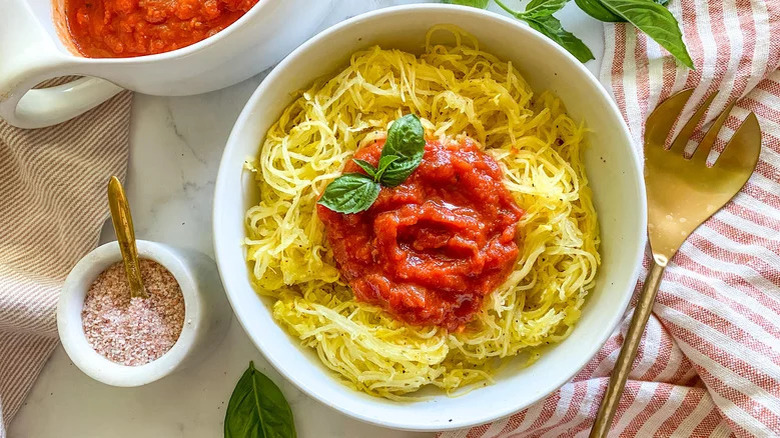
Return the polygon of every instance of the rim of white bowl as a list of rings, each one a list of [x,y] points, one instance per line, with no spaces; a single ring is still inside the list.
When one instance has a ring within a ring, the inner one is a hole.
[[[229,137],[219,166],[212,213],[214,248],[216,261],[225,292],[239,323],[260,352],[277,371],[300,390],[323,404],[360,421],[393,429],[425,432],[454,430],[491,422],[508,416],[518,411],[518,407],[510,406],[503,410],[466,421],[456,420],[446,424],[409,424],[365,415],[361,412],[347,409],[330,403],[326,395],[307,387],[295,374],[288,372],[287,368],[264,349],[264,340],[251,335],[244,321],[248,317],[229,292],[231,280],[224,277],[223,252],[217,242],[217,237],[222,226],[221,205],[219,194],[223,185],[228,184],[228,173],[231,169],[227,151],[239,136],[240,128],[248,123],[261,96],[300,54],[336,33],[361,21],[378,17],[424,10],[439,10],[458,11],[465,14],[483,15],[516,27],[518,32],[525,32],[531,38],[568,58],[572,68],[579,72],[588,85],[595,88],[619,121],[623,136],[630,146],[631,136],[616,104],[602,86],[573,55],[540,33],[518,21],[492,12],[471,7],[446,4],[413,4],[385,8],[358,15],[334,25],[315,35],[284,58],[260,84],[250,97],[236,121]],[[633,294],[633,288],[638,278],[645,249],[646,235],[646,202],[642,163],[636,151],[632,147],[630,152],[637,175],[637,197],[639,204],[639,236],[634,236],[639,243],[634,255],[635,267],[630,276],[632,284],[627,288],[619,307],[622,311],[616,313],[606,322],[589,352],[576,359],[577,364],[568,375],[561,375],[551,381],[552,390],[533,398],[527,407],[539,401],[569,381],[597,354],[621,320]]]
[[[137,366],[128,366],[111,361],[99,353],[90,345],[85,336],[79,311],[76,319],[69,310],[76,300],[80,300],[83,306],[83,296],[78,290],[81,283],[85,285],[84,296],[95,278],[109,266],[122,260],[118,241],[109,242],[98,247],[82,258],[73,268],[66,279],[57,305],[57,323],[59,336],[63,346],[72,362],[84,373],[96,380],[112,386],[127,387],[141,386],[159,380],[176,370],[191,350],[196,339],[196,331],[200,328],[199,317],[201,310],[191,270],[167,245],[143,240],[137,240],[139,258],[152,260],[162,265],[175,277],[181,289],[185,305],[185,315],[181,333],[172,347],[156,360]],[[193,321],[193,325],[186,322]]]

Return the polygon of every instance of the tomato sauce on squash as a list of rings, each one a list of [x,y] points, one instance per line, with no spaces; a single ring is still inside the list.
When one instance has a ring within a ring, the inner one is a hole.
[[[341,214],[318,204],[317,212],[326,229],[327,239],[343,278],[349,283],[357,300],[382,307],[397,318],[415,325],[438,325],[452,331],[462,329],[480,309],[484,296],[490,293],[506,279],[515,264],[519,251],[515,238],[518,223],[523,213],[502,181],[502,171],[494,159],[480,150],[472,139],[465,137],[457,141],[427,141],[422,162],[404,183],[394,188],[382,187],[378,198],[368,210],[354,214]],[[385,141],[379,141],[357,150],[353,157],[377,165]],[[364,172],[351,161],[344,168],[344,173]]]
[[[85,57],[132,57],[167,52],[193,44],[211,36],[228,27],[256,4],[258,0],[65,0],[65,13],[68,31],[76,49]]]

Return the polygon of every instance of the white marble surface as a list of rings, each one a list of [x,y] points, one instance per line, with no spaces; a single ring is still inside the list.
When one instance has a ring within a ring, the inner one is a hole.
[[[113,388],[91,380],[72,364],[61,347],[57,348],[8,431],[9,438],[40,438],[59,437],[98,438],[221,437],[225,406],[236,381],[250,361],[280,385],[292,405],[300,438],[333,437],[412,438],[433,435],[389,430],[369,425],[347,417],[301,393],[270,367],[234,320],[228,335],[207,360],[146,387],[127,389]],[[126,186],[139,238],[160,241],[195,249],[213,256],[211,236],[211,199],[221,152],[234,121],[246,100],[265,75],[260,75],[227,89],[198,96],[172,98],[137,95],[134,102],[131,124],[131,152]],[[602,25],[591,19],[570,4],[559,15],[567,28],[582,38],[592,49],[598,60],[603,56]],[[335,0],[336,7],[324,26],[374,8],[409,2],[404,0]],[[113,233],[108,223],[102,235],[102,241],[113,240]],[[590,61],[587,66],[595,73],[598,67],[597,61]]]

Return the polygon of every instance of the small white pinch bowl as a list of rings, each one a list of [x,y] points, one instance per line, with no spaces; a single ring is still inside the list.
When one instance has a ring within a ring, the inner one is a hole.
[[[113,264],[122,260],[117,241],[104,244],[83,257],[70,272],[61,291],[57,309],[57,321],[59,336],[66,353],[78,368],[93,379],[112,386],[127,387],[141,386],[158,380],[207,355],[223,338],[233,316],[221,286],[215,262],[204,254],[156,242],[137,240],[139,258],[153,260],[166,268],[176,279],[183,295],[185,306],[185,318],[180,336],[170,350],[154,361],[138,366],[128,366],[113,362],[95,351],[88,342],[83,329],[81,315],[84,301],[90,286],[100,273]]]

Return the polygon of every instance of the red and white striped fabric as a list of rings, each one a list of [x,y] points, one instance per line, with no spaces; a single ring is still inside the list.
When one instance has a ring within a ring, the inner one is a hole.
[[[697,105],[713,92],[720,91],[707,119],[715,118],[731,99],[741,99],[728,119],[715,147],[719,152],[750,110],[756,113],[763,131],[763,148],[756,171],[740,194],[690,237],[667,268],[658,297],[611,431],[612,436],[780,437],[780,69],[780,0],[673,0],[669,7],[680,23],[697,70],[686,70],[655,43],[625,24],[605,24],[605,57],[601,71],[601,82],[612,94],[630,128],[637,149],[641,150],[644,123],[650,111],[671,94],[683,88],[697,87],[691,100]],[[631,318],[631,311],[597,356],[569,383],[539,403],[504,420],[466,430],[440,434],[441,438],[569,437],[587,436]]]

